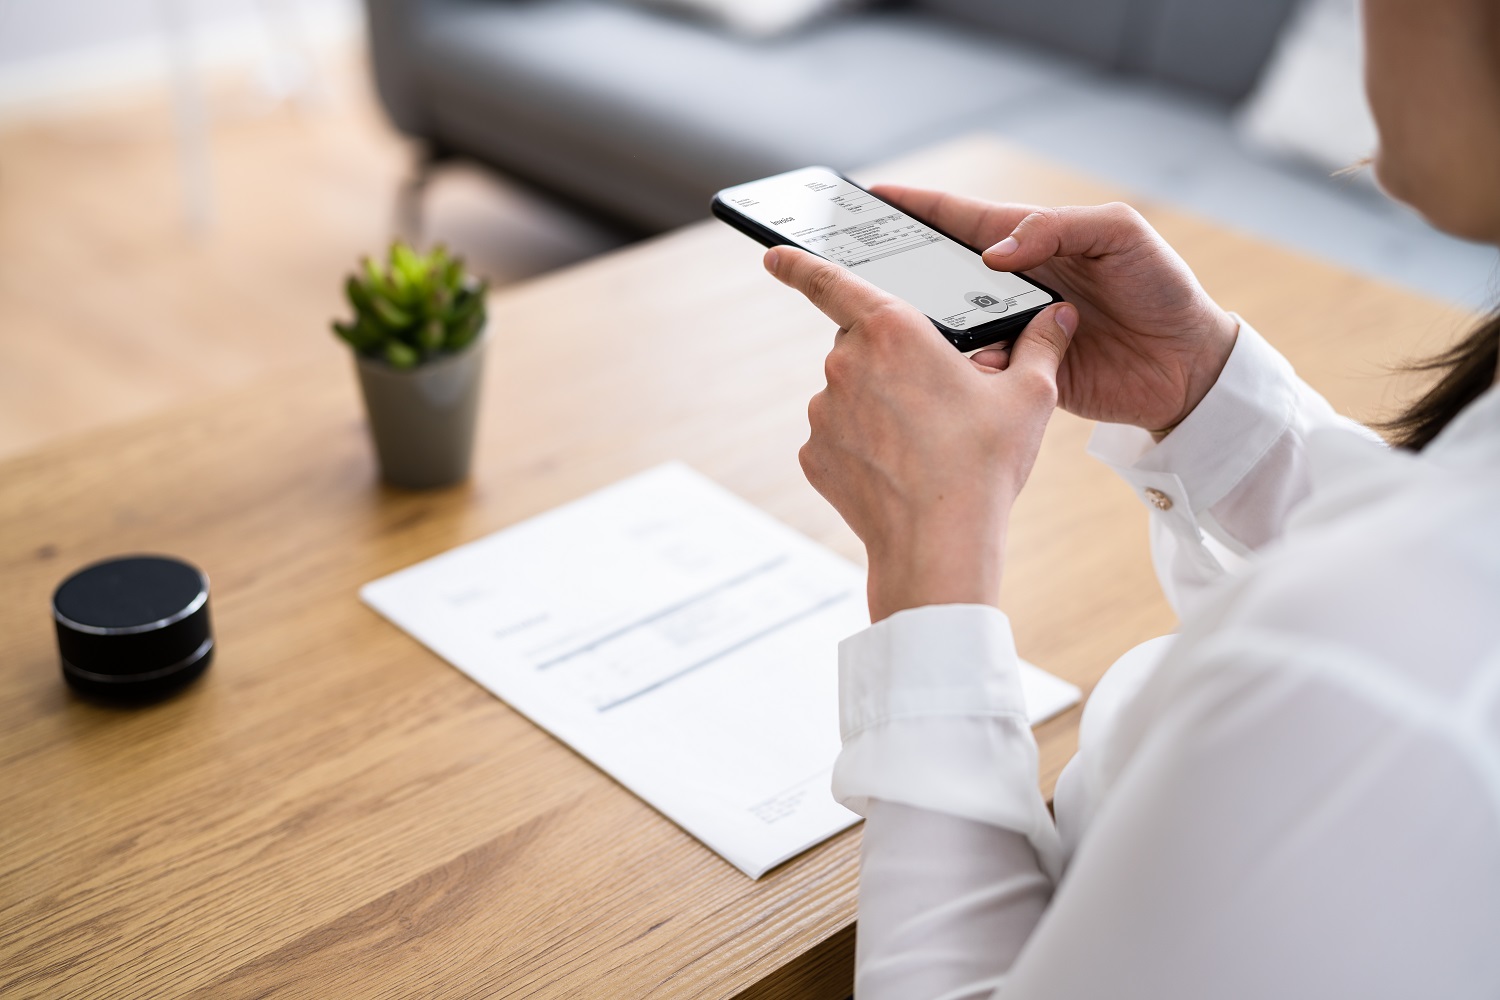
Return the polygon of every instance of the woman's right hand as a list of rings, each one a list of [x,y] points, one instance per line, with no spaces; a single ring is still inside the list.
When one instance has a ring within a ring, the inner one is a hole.
[[[1233,346],[1239,324],[1206,294],[1187,265],[1135,210],[1126,205],[1052,208],[990,203],[940,192],[886,185],[873,188],[877,195],[972,246],[987,247],[983,260],[993,270],[1029,272],[1079,308],[1080,324],[1057,377],[1059,406],[1088,419],[1133,425],[1157,432],[1169,430],[1189,414],[1217,380]],[[991,349],[975,355],[976,362],[1003,368],[1008,353]]]

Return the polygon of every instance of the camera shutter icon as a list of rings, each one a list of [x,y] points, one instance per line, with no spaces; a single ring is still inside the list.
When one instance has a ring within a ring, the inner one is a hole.
[[[964,299],[974,306],[988,313],[1001,314],[1008,312],[1015,304],[1015,298],[1000,298],[990,293],[977,291],[965,294]]]

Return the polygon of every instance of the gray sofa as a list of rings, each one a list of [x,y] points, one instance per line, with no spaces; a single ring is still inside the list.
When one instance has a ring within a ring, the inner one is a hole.
[[[852,169],[964,132],[987,130],[1137,191],[1374,274],[1461,302],[1480,303],[1490,294],[1493,252],[1439,236],[1377,194],[1258,156],[1242,147],[1233,129],[1232,109],[1253,87],[1296,0],[921,0],[865,6],[783,39],[749,42],[696,23],[606,0],[367,0],[376,86],[397,127],[441,152],[467,156],[646,233],[702,218],[711,192],[728,184],[817,161]]]

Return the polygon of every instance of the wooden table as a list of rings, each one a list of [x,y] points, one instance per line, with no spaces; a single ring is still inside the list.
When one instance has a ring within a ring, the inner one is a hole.
[[[358,585],[670,458],[681,458],[780,518],[855,559],[861,551],[839,519],[803,481],[795,458],[832,330],[805,303],[760,272],[757,247],[711,221],[496,294],[477,475],[466,487],[415,495],[377,486],[349,361],[330,337],[325,361],[192,406],[68,441],[0,465],[0,997],[846,997],[850,989],[859,829],[851,830],[753,882],[357,601]],[[1082,455],[1088,425],[1060,414],[1015,517],[1004,597],[1023,654],[1087,688],[1130,645],[1174,627],[1148,566],[1143,508],[1107,470]],[[1380,365],[1441,342],[1466,320],[1455,312],[1150,204],[1140,205],[1224,304],[1247,315],[1344,409],[1368,416],[1387,390]],[[108,554],[160,550],[193,559],[211,574],[219,656],[207,677],[177,699],[148,709],[112,710],[76,701],[61,684],[48,610],[51,589],[72,569]],[[1058,204],[1106,201],[1119,194],[976,137],[864,174],[1006,199]],[[1038,728],[1046,790],[1074,746],[1077,711]]]

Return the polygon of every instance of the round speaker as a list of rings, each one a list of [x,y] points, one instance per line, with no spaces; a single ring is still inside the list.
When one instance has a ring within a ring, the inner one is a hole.
[[[125,701],[153,700],[179,690],[203,673],[211,661],[214,649],[208,609],[209,580],[198,568],[170,557],[138,555],[107,560],[83,568],[64,581],[55,592],[52,605],[64,678],[75,690],[94,698]]]

